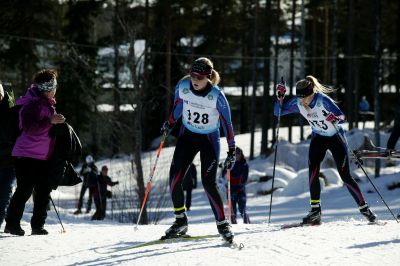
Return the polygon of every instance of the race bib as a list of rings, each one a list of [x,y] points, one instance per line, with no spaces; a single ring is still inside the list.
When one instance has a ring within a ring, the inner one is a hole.
[[[209,93],[205,96],[199,96],[194,94],[190,89],[190,81],[189,80],[181,82],[179,89],[179,97],[183,100],[182,121],[186,128],[187,128],[193,132],[201,134],[207,134],[215,131],[219,129],[219,113],[217,109],[217,99],[220,93],[219,89],[213,87]]]
[[[298,100],[298,107],[303,117],[307,120],[311,127],[313,132],[323,136],[334,136],[337,132],[335,128],[332,123],[325,120],[326,118],[324,114],[330,113],[324,108],[323,101],[323,97],[318,97],[317,101],[314,107],[310,108],[306,107],[301,104],[300,100]]]

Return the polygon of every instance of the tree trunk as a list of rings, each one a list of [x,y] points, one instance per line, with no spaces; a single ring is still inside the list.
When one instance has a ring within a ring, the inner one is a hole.
[[[254,136],[255,132],[256,116],[256,102],[257,80],[257,50],[258,46],[257,33],[257,20],[258,14],[259,0],[255,0],[254,20],[253,45],[253,67],[252,71],[253,89],[251,101],[251,131],[250,156],[250,160],[254,159]]]
[[[170,4],[167,4],[166,16],[167,16],[166,43],[166,52],[165,71],[166,89],[165,102],[167,103],[165,106],[165,111],[164,109],[165,114],[164,116],[166,120],[168,119],[169,111],[169,104],[171,100],[171,49],[172,35],[171,14],[171,9]]]
[[[337,22],[337,0],[332,0],[332,22],[331,33],[332,53],[332,63],[331,61],[332,70],[331,74],[332,78],[332,87],[337,88],[337,37],[337,33],[338,29]],[[337,100],[337,95],[336,90],[334,94],[334,99]]]
[[[353,128],[352,104],[353,100],[353,79],[352,81],[353,75],[353,65],[354,59],[353,61],[354,51],[354,38],[353,40],[354,32],[354,25],[353,27],[354,21],[353,22],[354,14],[354,0],[349,0],[348,3],[347,31],[346,54],[347,59],[346,60],[347,64],[346,65],[346,86],[345,90],[346,96],[346,116],[349,123],[349,129]]]
[[[278,28],[279,23],[277,23],[275,35],[275,43],[274,50],[275,54],[274,63],[274,88],[275,90],[278,80],[278,66],[279,46],[279,26]],[[280,0],[277,0],[277,9],[276,13],[277,13],[276,21],[279,22],[280,16]],[[276,124],[274,121],[273,128],[273,136],[272,147],[276,141]],[[272,114],[271,114],[275,122],[275,118],[272,111]]]
[[[269,104],[270,98],[269,100],[270,80],[270,57],[271,43],[270,39],[271,35],[271,22],[270,18],[271,14],[271,0],[267,0],[265,10],[265,14],[266,22],[265,20],[266,28],[265,36],[264,57],[264,69],[263,80],[264,80],[262,108],[262,132],[261,151],[261,155],[266,156],[268,152],[268,132],[270,125],[270,121],[268,113]]]
[[[306,33],[305,26],[305,13],[304,0],[301,0],[301,38],[300,45],[301,63],[301,67],[300,74],[301,78],[305,78],[305,37]],[[300,140],[303,141],[304,139],[304,129],[303,124],[304,118],[301,116],[299,116],[300,130]]]
[[[381,0],[375,0],[375,17],[376,21],[375,44],[375,59],[374,82],[374,98],[375,120],[375,138],[376,146],[380,147],[380,91],[381,83],[380,85],[381,75]],[[375,177],[380,177],[380,160],[375,160]]]
[[[119,61],[119,53],[118,30],[119,2],[120,1],[116,0],[115,4],[113,26],[114,58],[114,77],[113,81],[114,85],[113,95],[114,99],[114,112],[113,127],[111,135],[112,151],[113,156],[118,153],[120,149],[120,136],[119,127],[120,129],[119,123],[121,99],[120,98],[119,75],[120,62]]]
[[[291,28],[291,36],[290,57],[290,66],[289,73],[290,71],[289,78],[289,95],[293,95],[294,75],[294,60],[295,40],[295,24],[296,4],[296,0],[292,0],[292,7]],[[288,141],[292,143],[292,122],[293,118],[291,117],[289,118],[288,135]]]

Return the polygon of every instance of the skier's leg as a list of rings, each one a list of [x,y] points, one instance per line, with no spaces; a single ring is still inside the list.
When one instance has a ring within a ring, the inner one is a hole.
[[[170,191],[174,208],[174,212],[176,219],[172,226],[166,230],[166,237],[172,237],[178,235],[185,234],[188,229],[187,223],[188,224],[186,213],[184,191],[183,192],[182,181],[187,169],[194,158],[197,152],[197,148],[193,144],[189,135],[183,134],[178,140],[174,153],[172,162],[170,170],[170,177],[169,181],[170,187]]]
[[[213,212],[216,220],[218,231],[223,238],[228,242],[231,242],[234,236],[229,222],[225,218],[223,202],[218,190],[216,180],[216,176],[219,158],[220,149],[219,142],[219,132],[217,132],[204,137],[200,146],[201,173],[202,183],[205,190],[211,206]]]
[[[346,144],[339,138],[336,134],[332,139],[330,145],[329,149],[330,149],[335,160],[339,174],[342,180],[359,207],[360,212],[364,216],[371,222],[375,221],[376,216],[369,208],[365,200],[360,188],[354,178],[350,175],[349,162],[347,148]]]
[[[326,142],[325,137],[315,135],[312,139],[310,144],[309,153],[309,177],[310,199],[311,210],[303,219],[303,223],[312,224],[319,224],[321,219],[321,215],[320,196],[321,190],[319,177],[320,169],[320,165],[326,153],[327,149],[325,143]]]

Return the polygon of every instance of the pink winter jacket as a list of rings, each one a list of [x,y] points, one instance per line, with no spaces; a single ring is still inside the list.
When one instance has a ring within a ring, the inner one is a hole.
[[[32,85],[24,96],[20,97],[16,102],[17,105],[22,105],[19,118],[19,126],[22,131],[21,135],[17,139],[11,155],[17,157],[25,157],[43,160],[49,160],[53,151],[55,139],[49,136],[49,130],[51,129],[52,125],[50,121],[52,115],[55,114],[55,99],[48,99],[41,95],[36,87]]]

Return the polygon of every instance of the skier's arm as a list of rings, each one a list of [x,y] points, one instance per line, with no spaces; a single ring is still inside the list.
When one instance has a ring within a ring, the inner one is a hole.
[[[228,101],[222,91],[221,91],[217,101],[217,109],[219,112],[220,116],[220,120],[222,124],[222,127],[224,131],[227,141],[229,149],[230,150],[234,150],[235,148],[235,142],[234,137],[233,128],[231,120],[231,113]]]
[[[287,101],[282,103],[282,108],[280,116],[281,115],[285,115],[293,113],[299,113],[300,111],[297,104],[298,99],[297,97],[293,97]],[[278,98],[275,99],[274,108],[274,115],[277,116],[278,116],[280,107]]]
[[[183,106],[183,102],[181,98],[179,96],[179,84],[180,84],[179,82],[175,88],[175,91],[174,104],[172,108],[171,112],[168,119],[168,124],[171,126],[173,126],[180,117],[182,114]]]
[[[341,123],[345,121],[346,119],[344,114],[334,102],[333,100],[328,97],[323,97],[323,105],[325,109],[329,112],[333,114],[339,119],[339,123]]]

